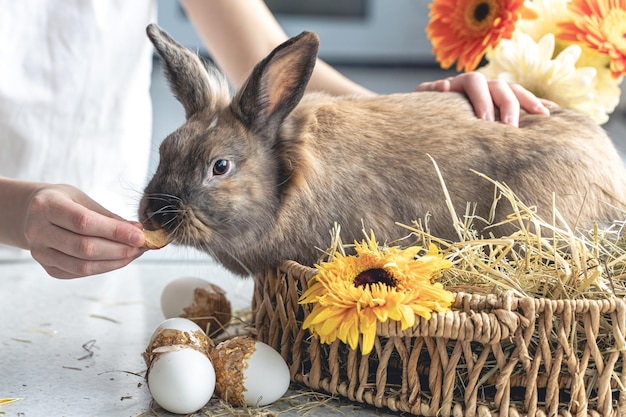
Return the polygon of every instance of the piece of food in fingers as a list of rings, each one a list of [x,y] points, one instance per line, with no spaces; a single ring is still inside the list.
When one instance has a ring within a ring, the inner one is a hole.
[[[160,249],[167,245],[170,241],[168,232],[164,229],[159,229],[155,230],[144,230],[145,240],[145,246],[150,249]]]

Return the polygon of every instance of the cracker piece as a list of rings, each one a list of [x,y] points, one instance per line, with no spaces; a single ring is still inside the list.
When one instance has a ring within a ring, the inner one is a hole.
[[[150,249],[160,249],[167,245],[170,241],[168,232],[164,229],[159,229],[155,230],[144,230],[145,240],[145,246]]]

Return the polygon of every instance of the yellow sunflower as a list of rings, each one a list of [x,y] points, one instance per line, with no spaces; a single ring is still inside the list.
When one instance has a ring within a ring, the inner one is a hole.
[[[427,35],[433,45],[433,52],[442,68],[447,69],[457,60],[456,71],[473,71],[477,66],[485,53],[496,46],[503,39],[510,39],[515,29],[516,22],[521,18],[530,19],[537,17],[536,13],[524,5],[524,0],[435,0],[430,6],[430,20],[426,28]]]
[[[361,349],[364,354],[370,353],[374,345],[377,322],[384,322],[390,319],[400,322],[403,330],[413,326],[417,315],[430,319],[432,311],[442,312],[448,310],[455,297],[439,283],[432,283],[433,276],[452,265],[439,254],[435,246],[431,245],[430,250],[424,256],[417,256],[423,249],[415,246],[404,249],[397,247],[380,249],[372,232],[370,238],[359,243],[355,242],[357,255],[351,256],[336,254],[333,260],[316,266],[320,272],[310,280],[308,289],[299,300],[301,304],[315,303],[314,307],[303,323],[303,328],[308,329],[324,343],[331,343],[338,339],[355,349],[359,346],[359,335],[363,335]]]
[[[576,42],[586,46],[610,57],[610,66],[611,74],[615,80],[626,73],[626,0],[572,0],[568,5],[570,20],[558,24],[561,31],[557,36],[562,40]]]

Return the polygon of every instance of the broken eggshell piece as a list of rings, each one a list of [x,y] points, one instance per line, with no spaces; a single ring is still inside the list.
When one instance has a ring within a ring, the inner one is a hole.
[[[220,398],[235,405],[257,407],[270,404],[281,398],[288,390],[290,382],[290,374],[287,364],[277,351],[266,344],[244,336],[240,336],[220,343],[211,354],[216,375],[216,385],[215,392]]]
[[[231,306],[223,289],[203,279],[194,277],[183,277],[172,281],[165,286],[161,294],[161,306],[163,314],[167,318],[182,317],[187,318],[198,324],[205,333],[211,337],[215,337],[221,333],[231,320]]]
[[[209,355],[214,346],[211,340],[197,324],[190,320],[178,317],[168,319],[159,324],[150,337],[150,342],[143,357],[148,365],[148,359],[144,356],[163,346],[187,345],[196,349]]]

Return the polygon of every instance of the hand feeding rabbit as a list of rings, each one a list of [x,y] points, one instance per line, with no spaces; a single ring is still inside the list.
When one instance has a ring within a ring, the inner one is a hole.
[[[391,241],[409,234],[394,222],[407,223],[430,216],[429,228],[432,235],[453,240],[456,236],[441,184],[429,154],[439,167],[457,211],[463,213],[468,202],[475,202],[477,218],[488,218],[494,199],[493,184],[470,171],[479,171],[490,178],[507,184],[524,203],[538,206],[539,213],[551,214],[554,193],[558,209],[570,226],[584,222],[608,222],[622,217],[623,212],[613,206],[625,200],[626,174],[619,155],[603,130],[585,117],[563,109],[552,109],[552,116],[522,115],[519,128],[478,119],[466,98],[458,93],[412,93],[373,97],[334,97],[304,92],[316,60],[319,39],[315,34],[304,32],[280,45],[255,67],[244,86],[231,98],[225,78],[213,67],[206,69],[197,56],[181,46],[155,25],[148,26],[147,33],[163,61],[169,84],[186,111],[186,122],[162,142],[158,169],[146,188],[140,206],[140,219],[148,229],[165,228],[174,242],[204,250],[236,274],[260,273],[290,258],[308,266],[314,264],[328,244],[334,222],[339,223],[344,242],[363,238],[363,227],[373,229],[379,239]],[[496,212],[495,221],[502,220],[511,210],[501,206]],[[488,232],[498,236],[506,232],[501,227],[489,227]]]

